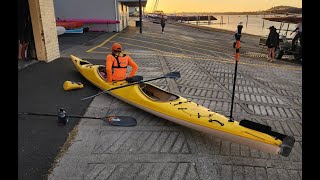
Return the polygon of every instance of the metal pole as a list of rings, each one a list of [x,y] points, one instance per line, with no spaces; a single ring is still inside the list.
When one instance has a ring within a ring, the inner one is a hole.
[[[287,30],[286,29],[285,37],[287,37],[287,34],[289,30],[288,31],[290,23],[288,23]]]
[[[239,57],[240,44],[241,32],[243,27],[240,23],[237,27],[237,31],[238,29],[236,36],[236,57],[235,57],[236,59],[235,72],[233,86],[232,99],[231,106],[230,117],[229,122],[233,122],[234,120],[232,116],[233,110],[233,106],[235,90],[236,79],[237,73],[237,69]]]
[[[117,0],[115,0],[115,20],[118,21],[118,4]],[[119,32],[119,26],[120,25],[116,24],[116,32]]]
[[[140,23],[140,33],[142,33],[142,9],[141,0],[139,0],[139,9]]]

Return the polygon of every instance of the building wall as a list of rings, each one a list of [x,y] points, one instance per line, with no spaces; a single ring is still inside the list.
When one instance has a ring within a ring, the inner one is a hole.
[[[67,18],[87,18],[108,19],[115,20],[115,11],[114,0],[54,0],[54,2],[56,17],[58,17],[62,19]]]
[[[120,29],[118,30],[122,31],[124,28],[123,24],[124,18],[124,14],[123,16],[124,12],[124,5],[120,3],[118,3],[119,7],[119,12],[118,10],[119,17],[118,17],[120,22],[119,27],[120,25]]]
[[[45,31],[44,36],[46,47],[47,57],[47,61],[51,61],[55,59],[60,57],[59,45],[58,41],[56,25],[55,18],[54,5],[53,0],[40,0],[40,6],[41,14],[44,30]]]
[[[126,23],[125,27],[127,27],[129,24],[129,8],[127,5],[126,9],[127,13],[126,11]]]
[[[35,43],[37,56],[37,60],[49,62],[60,57],[59,45],[58,42],[56,24],[55,20],[55,16],[53,0],[29,0],[29,5],[32,24]]]
[[[89,19],[93,18],[98,19],[105,19],[116,20],[114,0],[54,0],[54,4],[56,17],[61,19],[70,18],[82,18]],[[116,31],[116,25],[114,24],[110,24],[108,25],[104,24],[101,24],[92,26],[90,27],[95,28],[102,29],[109,32]]]
[[[119,31],[121,31],[128,26],[129,15],[128,6],[127,6],[122,3],[118,3],[118,18],[120,22],[119,27]]]

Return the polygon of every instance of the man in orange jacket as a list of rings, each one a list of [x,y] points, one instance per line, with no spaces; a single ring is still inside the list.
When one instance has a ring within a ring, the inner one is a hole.
[[[129,75],[128,74],[128,78],[133,77],[136,73],[138,69],[138,65],[127,55],[122,53],[122,48],[121,44],[117,43],[112,44],[112,54],[108,54],[106,58],[106,66],[107,78],[107,82],[117,81],[124,80],[127,78],[127,67],[128,65],[132,67],[132,69]]]

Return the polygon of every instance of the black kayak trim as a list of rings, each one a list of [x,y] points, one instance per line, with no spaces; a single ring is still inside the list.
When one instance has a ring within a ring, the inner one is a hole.
[[[294,137],[285,135],[271,130],[273,129],[269,126],[265,125],[255,122],[248,120],[244,119],[240,121],[239,124],[240,125],[247,128],[255,130],[261,132],[265,133],[274,137],[276,138],[274,139],[279,139],[283,142],[282,143],[280,146],[281,150],[279,153],[284,156],[287,157],[288,157],[291,152],[294,145],[295,141]]]

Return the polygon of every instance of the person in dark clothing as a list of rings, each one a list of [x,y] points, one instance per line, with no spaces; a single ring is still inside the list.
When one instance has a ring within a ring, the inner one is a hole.
[[[275,50],[277,47],[279,43],[279,35],[276,31],[276,28],[273,26],[269,27],[269,29],[270,31],[268,37],[266,41],[266,46],[268,47],[267,50],[267,61],[273,62],[274,60],[275,62]]]
[[[164,33],[165,21],[166,21],[163,15],[162,15],[160,24],[161,24],[162,29],[162,33]]]
[[[301,43],[302,35],[302,22],[301,22],[296,25],[296,29],[292,32],[291,33],[290,35],[292,35],[292,33],[296,32],[296,34],[292,40],[292,46],[291,50],[294,51],[295,51],[296,43],[297,40],[300,39],[300,43]]]

